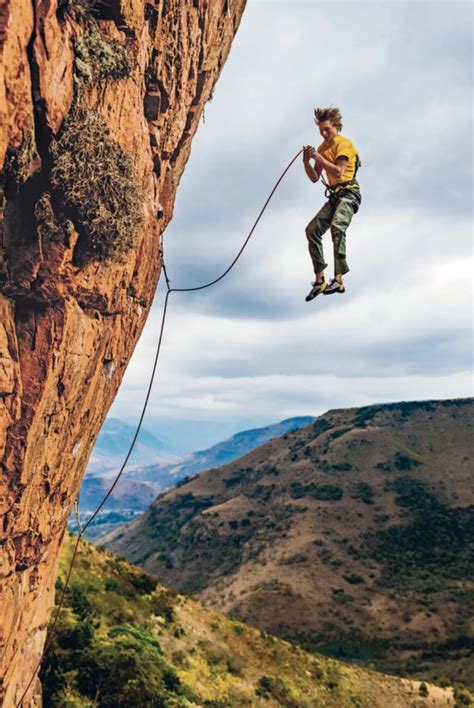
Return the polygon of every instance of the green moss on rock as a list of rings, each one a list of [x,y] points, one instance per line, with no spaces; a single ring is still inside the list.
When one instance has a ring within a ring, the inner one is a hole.
[[[105,39],[101,34],[99,25],[94,19],[90,18],[87,27],[83,33],[75,42],[75,69],[77,77],[85,83],[108,79],[117,80],[125,78],[130,74],[133,64],[132,57],[125,43],[115,39]]]

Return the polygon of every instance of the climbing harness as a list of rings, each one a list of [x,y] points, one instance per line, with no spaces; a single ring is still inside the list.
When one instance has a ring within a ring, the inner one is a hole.
[[[41,666],[44,656],[53,636],[69,584],[80,541],[88,527],[89,527],[109,498],[119,481],[131,455],[138,437],[147,408],[156,372],[163,336],[169,297],[174,292],[193,292],[209,288],[223,279],[232,269],[240,258],[269,203],[279,185],[293,164],[303,151],[302,148],[289,163],[277,181],[237,255],[228,267],[220,276],[209,282],[202,285],[188,288],[171,288],[171,282],[167,273],[164,257],[162,242],[159,248],[159,257],[167,288],[163,309],[162,318],[153,366],[141,414],[131,443],[122,465],[111,486],[95,510],[82,527],[79,522],[79,511],[77,505],[76,510],[79,531],[73,551],[65,582],[63,586],[58,606],[40,658],[33,674],[16,707],[20,707],[31,685]]]
[[[342,198],[348,199],[352,204],[354,208],[354,213],[357,213],[361,202],[361,198],[359,190],[359,184],[356,178],[357,172],[361,165],[360,159],[358,154],[356,154],[356,159],[354,173],[353,177],[350,180],[332,185],[329,185],[323,177],[322,172],[320,178],[325,188],[325,197],[333,202],[337,202]],[[349,188],[355,185],[357,189],[351,189]]]

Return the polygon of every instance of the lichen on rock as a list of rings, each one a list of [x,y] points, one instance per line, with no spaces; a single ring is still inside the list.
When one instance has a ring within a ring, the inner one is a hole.
[[[37,229],[42,241],[63,242],[73,229],[73,225],[71,221],[67,220],[63,223],[59,223],[52,202],[50,192],[44,192],[37,201],[34,208],[34,212],[37,225]]]
[[[119,80],[128,77],[133,67],[133,58],[126,44],[116,39],[106,39],[101,35],[100,28],[95,19],[90,17],[85,30],[75,42],[75,71],[77,80],[85,83],[107,79]]]
[[[23,185],[30,175],[32,163],[36,156],[36,149],[33,131],[31,131],[26,136],[20,146],[16,147],[10,146],[7,151],[2,172],[2,180],[6,195],[12,196],[16,196]]]
[[[53,163],[50,177],[52,187],[62,206],[80,233],[75,255],[78,262],[90,260],[119,260],[134,245],[134,234],[143,217],[143,198],[141,186],[134,169],[132,159],[111,136],[106,124],[99,114],[91,110],[76,109],[66,118],[58,141],[53,142],[51,148]]]

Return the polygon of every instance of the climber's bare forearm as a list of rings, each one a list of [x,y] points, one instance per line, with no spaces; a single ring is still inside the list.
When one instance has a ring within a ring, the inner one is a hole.
[[[315,167],[313,167],[310,163],[305,161],[304,164],[305,171],[309,179],[314,183],[318,181],[322,170],[318,170],[315,165]]]

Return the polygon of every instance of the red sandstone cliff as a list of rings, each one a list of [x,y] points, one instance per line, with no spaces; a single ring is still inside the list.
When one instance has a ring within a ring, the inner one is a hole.
[[[115,395],[147,316],[160,272],[158,252],[161,235],[172,216],[175,195],[203,109],[229,51],[247,0],[3,0],[0,4],[0,149],[2,218],[0,236],[0,516],[0,615],[1,621],[0,702],[9,708],[17,703],[40,658],[54,591],[58,550],[91,448]],[[23,705],[40,705],[38,685],[34,683]]]

